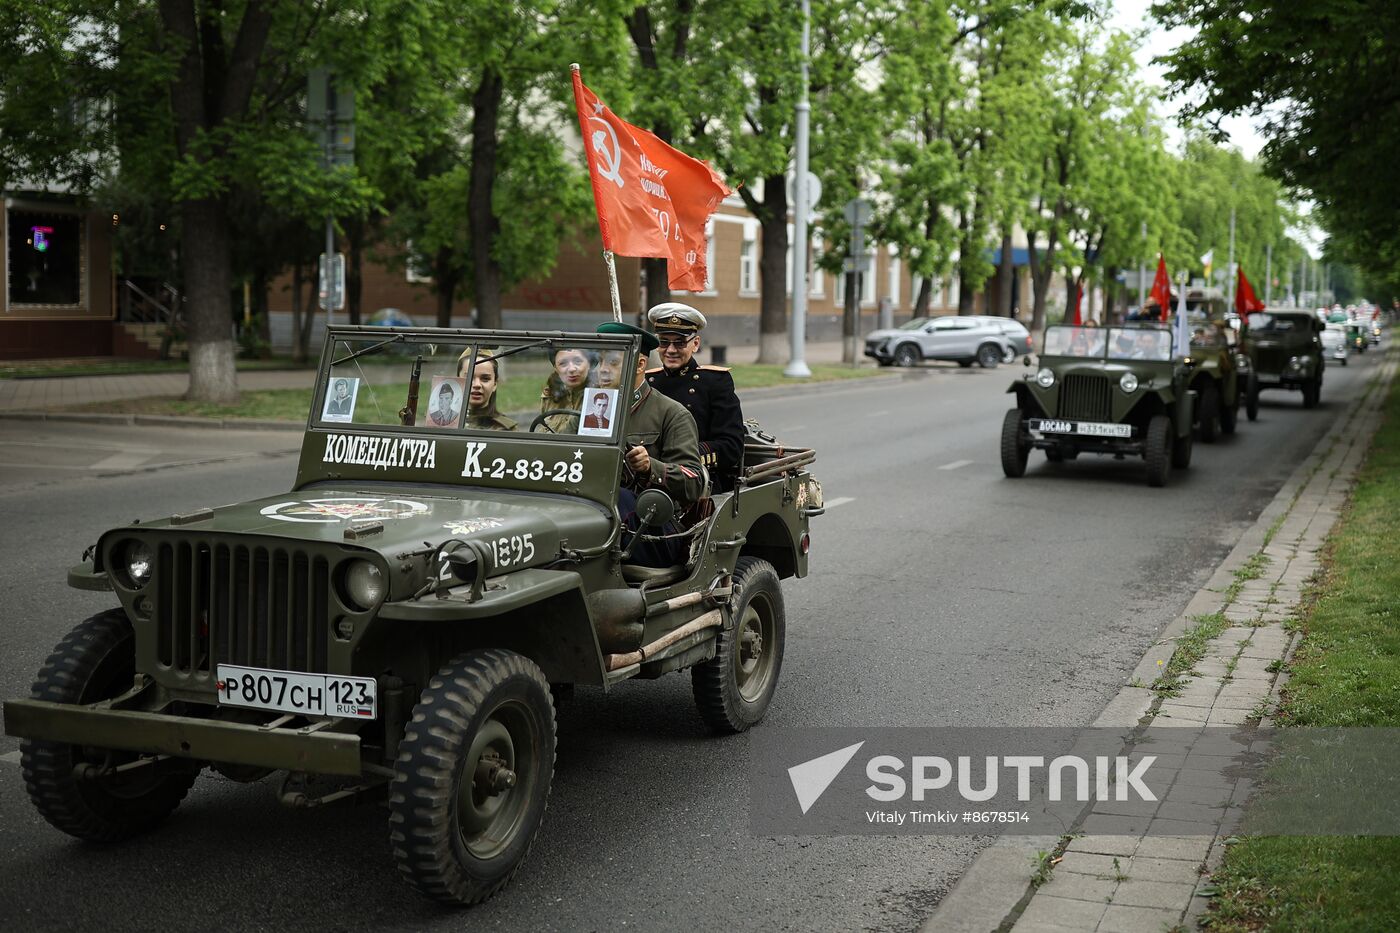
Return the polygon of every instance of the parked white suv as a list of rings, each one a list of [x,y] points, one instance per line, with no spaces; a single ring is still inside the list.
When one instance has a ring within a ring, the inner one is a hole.
[[[1019,355],[1031,352],[1031,339],[1026,327],[1012,319],[992,316],[949,316],[916,318],[894,329],[874,331],[866,337],[865,355],[873,358],[882,366],[913,366],[924,360],[954,361],[964,368],[976,363],[985,368],[994,368],[999,362],[1009,362]]]

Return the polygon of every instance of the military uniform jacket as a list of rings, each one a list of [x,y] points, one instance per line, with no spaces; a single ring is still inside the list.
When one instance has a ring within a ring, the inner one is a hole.
[[[633,395],[626,431],[626,443],[629,448],[639,444],[647,449],[650,459],[650,475],[634,477],[626,485],[638,492],[649,487],[663,488],[681,508],[699,499],[702,484],[698,451],[699,444],[694,420],[681,405],[654,391],[645,383]]]
[[[742,465],[745,432],[741,408],[729,370],[724,367],[698,365],[693,359],[683,367],[674,371],[662,368],[647,370],[647,382],[662,394],[682,404],[694,417],[700,440],[700,459],[710,472],[715,489],[721,491],[730,488]]]

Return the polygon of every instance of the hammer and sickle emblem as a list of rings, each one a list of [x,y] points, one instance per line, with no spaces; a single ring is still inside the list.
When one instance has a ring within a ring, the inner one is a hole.
[[[593,149],[600,157],[596,166],[599,175],[616,183],[619,188],[624,187],[624,182],[619,173],[621,157],[620,146],[612,126],[598,116],[588,118],[603,128],[594,130],[591,135]]]

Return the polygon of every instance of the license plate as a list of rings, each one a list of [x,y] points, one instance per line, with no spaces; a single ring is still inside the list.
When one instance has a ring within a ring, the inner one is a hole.
[[[1029,429],[1049,434],[1069,434],[1087,436],[1131,438],[1132,426],[1127,424],[1114,424],[1042,419],[1029,421]]]
[[[324,716],[373,720],[376,716],[377,682],[372,678],[300,673],[220,664],[217,668],[217,686],[219,703],[227,705],[278,711],[309,716]]]

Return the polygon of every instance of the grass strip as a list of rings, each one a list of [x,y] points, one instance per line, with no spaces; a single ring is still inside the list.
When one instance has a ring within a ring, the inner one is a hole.
[[[218,418],[243,418],[280,421],[306,421],[313,393],[309,388],[248,391],[242,393],[238,402],[231,405],[191,401],[172,396],[112,400],[75,407],[68,410],[134,414]],[[542,377],[523,373],[519,378],[505,378],[498,391],[498,409],[520,415],[539,412]],[[783,366],[754,364],[733,366],[731,371],[737,390],[798,383],[782,375]],[[811,382],[855,379],[888,374],[883,370],[867,367],[855,368],[837,364],[813,365]],[[384,400],[379,404],[383,411],[396,412],[407,396],[407,383],[400,386],[377,387],[374,394]],[[420,410],[427,410],[427,380],[420,389]],[[356,408],[364,408],[369,397],[363,393]],[[315,378],[308,374],[308,383]]]
[[[1176,647],[1169,661],[1150,689],[1165,697],[1178,695],[1185,676],[1204,655],[1209,642],[1224,632],[1229,626],[1229,622],[1221,612],[1194,617],[1194,625],[1176,640]]]
[[[1302,641],[1289,666],[1291,673],[1276,719],[1282,725],[1321,727],[1400,726],[1400,611],[1395,596],[1400,590],[1400,492],[1400,385],[1397,381],[1386,400],[1383,421],[1359,476],[1349,509],[1330,539],[1323,576],[1301,610]],[[1206,921],[1212,931],[1350,931],[1400,929],[1400,838],[1248,837],[1229,847],[1222,869],[1213,878],[1218,892]]]

